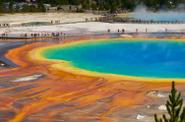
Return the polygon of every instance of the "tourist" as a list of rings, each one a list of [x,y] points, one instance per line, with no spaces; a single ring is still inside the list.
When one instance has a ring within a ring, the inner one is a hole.
[[[126,32],[125,31],[125,29],[122,29],[122,33]]]

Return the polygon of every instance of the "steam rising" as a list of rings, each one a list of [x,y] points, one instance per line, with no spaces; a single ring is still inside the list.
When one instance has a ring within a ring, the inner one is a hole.
[[[185,20],[185,5],[183,4],[179,4],[177,8],[169,11],[163,9],[156,12],[151,11],[146,8],[146,6],[142,5],[137,6],[133,13],[129,15],[131,16],[129,17],[139,20],[155,21],[182,21],[184,22]]]

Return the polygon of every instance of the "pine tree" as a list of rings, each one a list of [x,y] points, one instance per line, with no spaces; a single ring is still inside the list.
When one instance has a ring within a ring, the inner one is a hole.
[[[183,109],[182,105],[183,107],[183,100],[181,96],[181,93],[177,91],[175,86],[175,82],[172,82],[172,87],[171,92],[169,96],[169,100],[167,101],[166,106],[168,114],[168,116],[165,115],[165,114],[161,117],[163,118],[158,119],[157,115],[156,114],[154,115],[155,121],[156,122],[185,122],[185,106]]]
[[[45,9],[43,0],[38,0],[37,3],[38,7],[38,11],[43,12],[47,11]]]
[[[9,2],[9,11],[12,12],[13,12],[13,11],[14,7],[13,9],[14,1],[12,0]]]

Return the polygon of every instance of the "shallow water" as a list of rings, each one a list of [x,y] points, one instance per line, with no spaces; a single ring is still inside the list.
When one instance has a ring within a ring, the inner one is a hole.
[[[135,12],[133,13],[132,13],[128,16],[130,17],[138,20],[142,20],[151,21],[151,20],[154,21],[185,21],[185,13],[183,12],[155,12],[157,13],[151,12]]]
[[[74,66],[83,69],[103,73],[107,73],[114,74],[131,76],[159,78],[185,78],[185,42],[169,41],[146,41],[148,40],[129,42],[131,41],[115,41],[107,40],[107,41],[92,43],[85,43],[77,45],[46,50],[43,54],[46,58],[53,59],[65,60],[70,62]]]

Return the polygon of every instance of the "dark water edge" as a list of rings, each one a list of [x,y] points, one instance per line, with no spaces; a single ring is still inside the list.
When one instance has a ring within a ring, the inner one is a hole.
[[[14,63],[10,60],[5,57],[5,54],[10,50],[24,45],[28,43],[22,42],[24,41],[21,41],[17,42],[0,42],[0,62],[5,64],[5,67],[2,68],[11,68],[19,66],[18,65]]]

